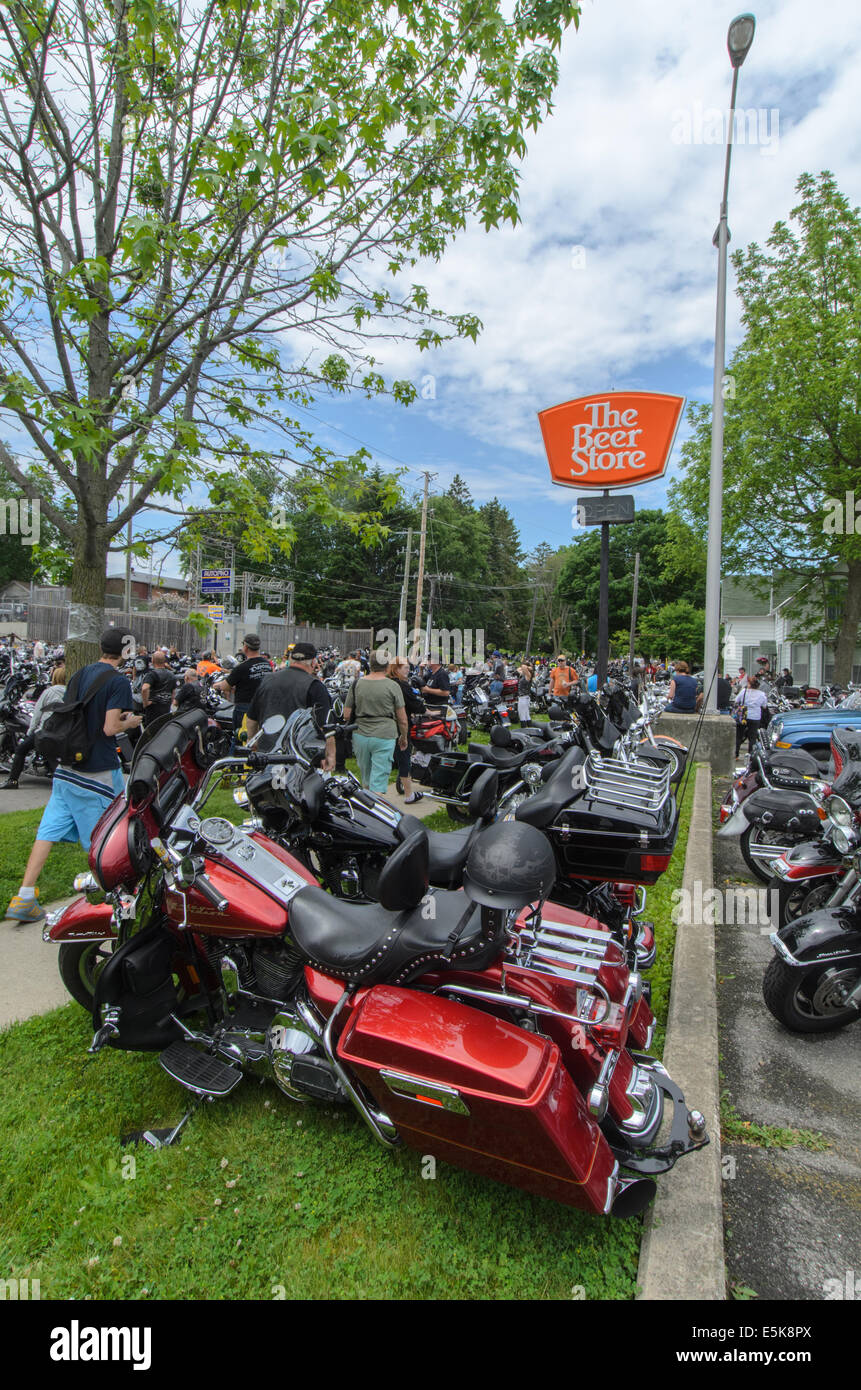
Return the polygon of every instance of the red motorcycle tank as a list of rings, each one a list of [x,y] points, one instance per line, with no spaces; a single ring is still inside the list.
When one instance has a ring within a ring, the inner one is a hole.
[[[397,1127],[406,1145],[499,1181],[588,1211],[605,1211],[613,1194],[615,1159],[562,1062],[555,1043],[450,999],[379,984],[369,990],[347,1023],[337,1046],[339,1057],[356,1072]]]
[[[222,913],[194,888],[186,895],[168,889],[165,895],[165,910],[172,921],[179,925],[185,920],[187,927],[203,935],[212,934],[221,937],[281,937],[288,927],[289,907],[252,876],[252,860],[247,874],[218,855],[205,858],[204,871],[211,884],[228,902],[228,909]],[[302,883],[317,884],[310,872],[280,846],[257,832],[248,837],[260,851],[279,861],[285,868],[285,877],[291,876]]]

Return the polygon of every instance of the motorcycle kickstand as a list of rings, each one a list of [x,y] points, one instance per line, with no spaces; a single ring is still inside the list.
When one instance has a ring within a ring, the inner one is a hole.
[[[122,1142],[123,1146],[144,1142],[155,1149],[161,1149],[171,1146],[175,1141],[186,1124],[205,1099],[211,1099],[210,1097],[196,1096],[188,1109],[173,1129],[166,1129],[138,1131],[123,1137]]]

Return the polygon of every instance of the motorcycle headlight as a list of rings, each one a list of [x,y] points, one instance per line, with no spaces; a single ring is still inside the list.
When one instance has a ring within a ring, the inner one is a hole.
[[[853,851],[857,843],[857,837],[837,825],[832,829],[831,836],[831,841],[838,853],[842,855],[848,855]]]
[[[828,818],[832,825],[846,831],[850,829],[854,822],[854,816],[851,808],[845,800],[838,796],[830,796],[826,805]]]

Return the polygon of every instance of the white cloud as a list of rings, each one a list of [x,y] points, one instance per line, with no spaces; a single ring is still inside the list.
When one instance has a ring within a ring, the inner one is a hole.
[[[522,225],[489,233],[472,227],[456,241],[439,264],[418,269],[412,277],[428,284],[432,304],[476,312],[486,325],[477,343],[456,342],[431,355],[418,353],[408,344],[380,345],[386,371],[418,380],[427,371],[436,377],[436,400],[412,408],[477,441],[517,449],[539,462],[544,457],[534,413],[539,409],[593,389],[643,386],[646,374],[653,388],[710,396],[708,377],[713,355],[716,255],[710,242],[718,217],[725,151],[721,144],[678,144],[681,111],[695,117],[729,104],[731,73],[725,42],[729,11],[716,0],[669,0],[658,8],[624,0],[604,0],[585,6],[579,32],[570,31],[563,48],[555,112],[531,140],[522,180]],[[855,88],[861,51],[861,11],[848,0],[821,0],[814,17],[803,0],[773,0],[758,6],[756,40],[739,77],[739,108],[763,108],[759,133],[771,143],[736,145],[729,193],[732,248],[765,240],[776,219],[788,217],[799,173],[829,167],[852,202],[861,198]],[[730,351],[740,334],[738,303],[730,291],[727,332]]]

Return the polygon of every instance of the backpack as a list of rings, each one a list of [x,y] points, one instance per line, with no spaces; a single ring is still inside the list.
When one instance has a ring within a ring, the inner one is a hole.
[[[34,746],[37,752],[47,760],[67,766],[76,766],[87,762],[92,754],[93,744],[87,729],[86,706],[116,673],[114,667],[107,665],[105,671],[96,678],[83,699],[76,698],[81,676],[86,667],[75,673],[68,684],[64,703],[57,705],[34,736]]]

